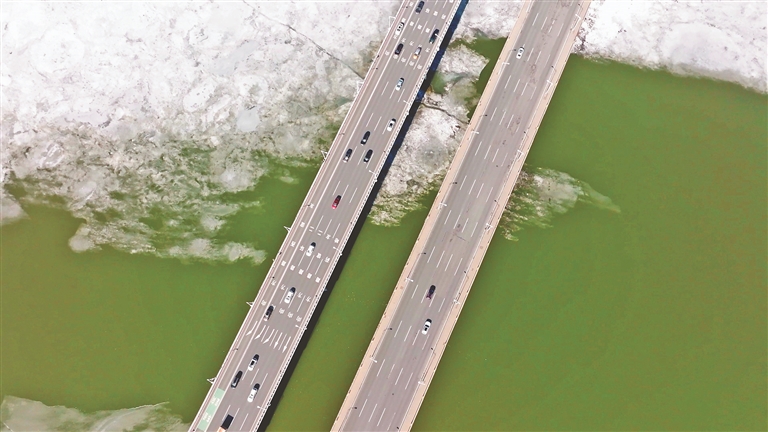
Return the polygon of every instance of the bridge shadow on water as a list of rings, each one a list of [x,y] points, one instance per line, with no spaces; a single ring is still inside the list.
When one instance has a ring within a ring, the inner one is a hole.
[[[325,295],[321,297],[311,318],[307,324],[307,328],[297,348],[275,393],[271,404],[267,410],[258,431],[265,431],[273,416],[299,360],[315,328],[321,314],[342,272],[350,253],[371,209],[376,197],[407,132],[415,117],[416,112],[434,77],[437,68],[449,44],[469,0],[461,0],[455,16],[446,32],[438,51],[429,69],[413,103],[409,109],[408,114],[378,177],[369,197],[364,206],[357,222],[353,229],[327,285]]]

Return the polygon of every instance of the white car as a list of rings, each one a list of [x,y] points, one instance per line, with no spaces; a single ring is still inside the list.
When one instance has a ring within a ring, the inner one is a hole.
[[[307,249],[306,254],[306,256],[311,256],[316,246],[316,242],[312,242]]]
[[[392,131],[394,126],[396,123],[396,119],[392,118],[387,126],[387,131]]]
[[[259,359],[259,355],[258,354],[254,355],[254,356],[249,364],[247,371],[252,371],[254,367],[257,363]]]
[[[431,319],[427,319],[424,324],[424,326],[421,332],[423,334],[427,334],[428,331],[431,325],[432,321]]]
[[[284,300],[284,303],[289,304],[292,299],[294,295],[296,290],[295,287],[292,287],[287,293]]]
[[[520,47],[517,52],[516,57],[518,59],[522,58],[523,54],[525,50],[524,47]]]
[[[260,387],[260,384],[255,384],[250,393],[247,399],[248,402],[253,402],[254,398],[258,391]]]
[[[404,83],[404,78],[400,78],[397,83],[395,89],[399,91]]]
[[[405,21],[401,21],[398,25],[396,29],[396,35],[399,35],[403,29],[405,24]]]

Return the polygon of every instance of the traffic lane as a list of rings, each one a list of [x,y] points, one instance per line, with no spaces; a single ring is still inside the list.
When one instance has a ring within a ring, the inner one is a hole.
[[[256,320],[258,319],[259,315],[262,315],[258,313],[255,313],[253,319]],[[237,368],[236,366],[233,368]],[[225,398],[227,397],[225,394]],[[245,362],[245,361],[246,360],[242,361]],[[235,363],[237,362],[232,362]]]

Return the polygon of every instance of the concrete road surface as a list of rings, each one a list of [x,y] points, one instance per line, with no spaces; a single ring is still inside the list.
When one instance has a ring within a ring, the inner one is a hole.
[[[484,254],[545,109],[569,52],[589,1],[535,1],[525,5],[490,81],[404,271],[333,426],[332,430],[359,431],[401,431],[410,429]]]
[[[459,5],[459,0],[427,0],[422,9],[417,11],[418,1],[407,1],[403,3],[329,152],[229,352],[191,427],[191,431],[216,431],[228,416],[233,416],[229,431],[251,431],[258,427],[325,287],[409,110]]]

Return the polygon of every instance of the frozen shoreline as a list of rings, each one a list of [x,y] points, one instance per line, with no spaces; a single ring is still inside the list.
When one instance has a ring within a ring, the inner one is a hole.
[[[0,78],[2,110],[0,161],[0,222],[6,223],[24,217],[17,198],[6,192],[7,184],[21,184],[27,195],[21,202],[62,205],[85,222],[69,242],[74,251],[86,251],[108,244],[124,251],[190,259],[261,262],[266,254],[247,244],[218,242],[215,238],[228,216],[254,203],[221,204],[221,194],[251,190],[268,171],[274,157],[288,164],[315,163],[322,142],[333,138],[332,125],[342,122],[354,92],[389,25],[389,18],[400,2],[313,3],[270,3],[268,8],[258,3],[10,3],[3,8]],[[608,58],[645,67],[667,69],[676,73],[723,79],[766,93],[766,3],[672,3],[657,1],[622,2],[594,0],[574,50],[589,57]],[[463,47],[449,50],[438,71],[448,81],[445,94],[428,94],[379,194],[372,216],[375,223],[394,224],[440,181],[468,121],[463,100],[487,60]],[[514,2],[469,2],[454,39],[505,37],[514,21],[522,3]],[[159,219],[160,228],[152,228],[142,221],[150,217]],[[97,215],[107,213],[121,216],[104,223]]]

